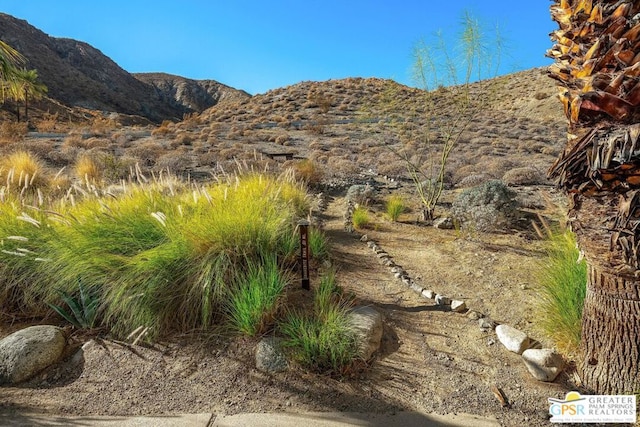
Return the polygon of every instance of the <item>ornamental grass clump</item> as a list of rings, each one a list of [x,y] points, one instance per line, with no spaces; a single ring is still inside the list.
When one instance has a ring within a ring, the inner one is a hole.
[[[397,222],[400,216],[406,209],[406,205],[403,197],[399,195],[392,195],[386,200],[385,207],[386,213],[390,220],[394,222]]]
[[[564,354],[571,356],[578,351],[581,339],[581,327],[582,313],[586,291],[587,273],[586,263],[580,256],[573,233],[567,230],[561,231],[552,231],[548,230],[546,254],[540,264],[538,279],[540,300],[537,308],[539,313],[537,317],[539,326],[547,336],[553,340],[557,348]]]
[[[371,225],[371,221],[368,210],[364,206],[359,206],[352,212],[352,223],[355,229],[359,230],[367,228]]]
[[[330,243],[328,238],[324,232],[320,229],[316,227],[311,227],[309,230],[309,244],[310,256],[315,259],[320,260],[324,260],[329,257],[330,249]]]
[[[2,304],[15,309],[27,300],[31,312],[45,312],[48,304],[60,305],[60,291],[72,293],[80,280],[95,291],[100,303],[101,321],[114,335],[122,337],[141,326],[148,328],[149,338],[171,332],[208,329],[220,323],[230,286],[248,264],[273,254],[283,254],[290,249],[284,243],[292,233],[299,214],[306,211],[306,196],[301,187],[289,180],[278,180],[268,176],[253,175],[231,178],[224,182],[202,186],[189,186],[175,182],[156,182],[129,186],[123,195],[102,197],[87,195],[79,201],[60,203],[55,210],[35,209],[29,212],[34,221],[19,219],[24,208],[18,203],[1,202],[0,230],[2,238],[0,256],[1,294],[6,296]],[[10,240],[7,236],[23,237],[28,240]]]
[[[289,312],[285,319],[280,325],[280,331],[285,336],[284,346],[290,349],[293,359],[302,366],[315,372],[339,375],[347,373],[359,357],[357,338],[352,329],[348,312],[349,304],[341,296],[339,290],[335,283],[335,273],[331,272],[326,276],[322,278],[314,297],[314,308],[312,313],[306,313],[295,310]]]
[[[241,334],[249,336],[254,336],[265,333],[273,324],[278,307],[278,302],[289,280],[279,267],[275,256],[271,256],[265,259],[257,260],[248,260],[245,271],[237,272],[231,286],[228,307],[228,314],[232,329]]]
[[[0,161],[0,186],[4,186],[5,190],[17,193],[34,192],[40,189],[41,191],[46,189],[50,183],[50,176],[43,163],[37,157],[26,151],[17,151],[2,157]]]

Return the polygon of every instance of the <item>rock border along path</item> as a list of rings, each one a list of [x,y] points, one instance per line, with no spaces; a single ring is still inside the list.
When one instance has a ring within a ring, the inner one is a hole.
[[[369,239],[366,234],[361,234],[355,230],[352,221],[352,215],[356,206],[351,200],[347,200],[347,207],[344,216],[345,221],[344,226],[346,231],[353,234],[368,246],[377,257],[380,263],[388,268],[391,274],[409,289],[425,299],[433,300],[436,305],[456,313],[465,314],[470,318],[478,320],[481,328],[487,332],[495,330],[498,339],[506,349],[522,356],[523,363],[532,377],[539,381],[553,382],[562,371],[566,365],[563,357],[553,349],[542,349],[538,347],[538,342],[529,338],[525,333],[505,324],[499,325],[479,312],[469,309],[464,300],[453,300],[421,285],[411,278],[401,265],[397,264],[392,256],[375,241]],[[531,352],[524,354],[528,350],[535,350],[542,352],[542,356],[533,357]]]

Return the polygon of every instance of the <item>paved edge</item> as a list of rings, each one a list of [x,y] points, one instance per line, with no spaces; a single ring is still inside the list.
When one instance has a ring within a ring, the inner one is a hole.
[[[350,426],[373,427],[500,427],[496,418],[462,413],[441,415],[407,411],[403,411],[394,414],[351,413],[331,412],[279,413],[244,413],[233,415],[217,415],[208,413],[158,416],[63,416],[35,414],[0,413],[0,425],[8,427],[44,427],[61,426],[82,427],[86,426],[97,427],[273,427],[331,427]]]
[[[211,427],[269,427],[273,426],[284,427],[328,427],[351,426],[374,427],[499,427],[500,425],[495,417],[487,417],[462,413],[442,415],[436,414],[426,414],[418,412],[402,412],[394,414],[348,413],[324,412],[302,413],[271,413],[267,414],[255,413],[245,413],[227,416],[219,414]]]
[[[209,413],[174,415],[152,416],[64,416],[40,414],[36,414],[0,413],[0,425],[8,427],[51,427],[55,426],[64,427],[155,427],[209,427],[215,420],[215,415]]]

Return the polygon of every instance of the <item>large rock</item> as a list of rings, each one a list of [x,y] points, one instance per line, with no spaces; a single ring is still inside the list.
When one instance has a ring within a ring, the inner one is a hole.
[[[540,381],[553,381],[564,368],[564,361],[561,355],[552,349],[527,349],[522,354],[525,365],[533,377]]]
[[[508,350],[521,355],[529,346],[530,341],[528,336],[523,332],[508,325],[501,324],[497,326],[495,330],[499,340]]]
[[[268,337],[261,340],[257,345],[255,354],[256,368],[261,371],[268,373],[279,372],[285,371],[288,367],[287,359],[280,345],[281,341],[280,339],[272,337]]]
[[[16,332],[0,340],[0,384],[13,384],[26,380],[59,360],[65,348],[66,340],[62,330],[57,327],[45,325],[29,327]]]
[[[380,346],[383,333],[383,319],[381,314],[371,306],[361,306],[353,308],[349,315],[349,319],[353,331],[355,332],[359,342],[360,354],[365,360],[370,359]]]

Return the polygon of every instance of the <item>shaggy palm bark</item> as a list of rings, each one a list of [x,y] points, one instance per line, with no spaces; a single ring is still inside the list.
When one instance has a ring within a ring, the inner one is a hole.
[[[550,13],[560,28],[550,35],[556,45],[547,53],[557,61],[549,69],[550,76],[560,83],[560,98],[569,122],[568,140],[564,151],[549,172],[570,195],[570,221],[589,266],[588,280],[582,326],[582,355],[578,365],[584,385],[597,393],[632,393],[640,390],[640,182],[640,124],[640,54],[640,1],[622,0],[555,0]]]

